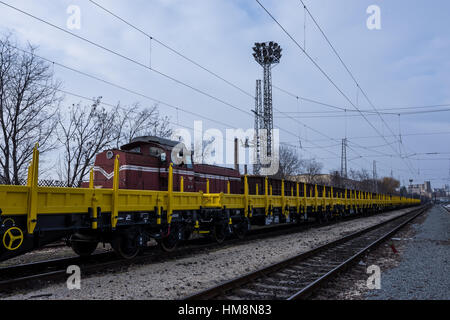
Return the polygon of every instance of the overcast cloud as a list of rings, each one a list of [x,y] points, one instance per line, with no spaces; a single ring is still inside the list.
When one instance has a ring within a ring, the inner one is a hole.
[[[450,104],[450,23],[448,17],[450,6],[448,1],[436,1],[312,0],[304,1],[364,90],[377,108],[404,107]],[[255,92],[255,79],[262,77],[262,68],[253,60],[251,48],[255,41],[277,41],[283,48],[282,62],[273,71],[273,84],[300,96],[347,108],[354,109],[283,32],[254,0],[220,0],[96,0],[101,4],[163,42],[203,65],[251,94]],[[449,182],[450,167],[450,112],[403,115],[399,124],[398,115],[384,115],[384,119],[393,132],[403,134],[402,154],[418,154],[402,161],[398,156],[399,144],[377,115],[367,117],[392,145],[386,146],[386,142],[362,117],[312,118],[290,119],[275,111],[275,126],[294,133],[280,132],[281,141],[304,148],[297,151],[305,158],[316,157],[325,165],[325,171],[340,168],[340,141],[347,132],[352,150],[348,150],[349,168],[372,170],[372,161],[376,159],[378,175],[390,175],[391,170],[405,185],[411,177],[418,183],[430,179],[434,188]],[[139,66],[73,37],[0,4],[1,33],[13,31],[19,41],[39,45],[39,54],[49,59],[97,76],[179,107],[179,112],[160,103],[162,113],[170,116],[172,122],[191,127],[196,117],[183,113],[181,109],[190,110],[238,128],[253,128],[252,117]],[[81,8],[81,29],[71,31],[148,66],[150,58],[150,39],[95,6],[87,0],[52,1],[48,0],[5,0],[3,1],[67,30],[66,23],[69,16],[66,11],[70,4]],[[254,107],[253,99],[169,51],[154,41],[151,45],[151,63],[154,68],[248,112]],[[341,64],[310,19],[306,21],[306,50],[355,104],[362,109],[371,109]],[[104,102],[126,105],[139,101],[143,106],[151,101],[55,66],[55,73],[62,81],[65,90],[89,97],[102,96]],[[302,46],[304,42],[304,11],[298,0],[260,0]],[[334,111],[329,108],[294,98],[274,88],[274,107],[284,112],[303,112],[294,116],[308,116],[313,111]],[[367,7],[373,3],[381,7],[381,30],[370,30],[366,27]],[[204,127],[224,130],[225,126],[203,119]],[[299,121],[337,140],[331,140],[301,125]],[[428,132],[448,132],[440,135],[407,135]],[[66,96],[66,106],[81,99]],[[442,153],[437,155],[419,155],[430,152]]]

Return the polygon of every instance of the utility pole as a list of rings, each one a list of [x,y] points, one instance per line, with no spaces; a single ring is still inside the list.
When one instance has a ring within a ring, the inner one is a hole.
[[[378,188],[377,177],[376,162],[374,159],[373,164],[373,174],[374,188],[374,192],[377,193],[378,193]]]
[[[239,151],[238,138],[235,138],[234,141],[234,169],[238,171],[239,171]]]
[[[343,138],[345,139],[342,139],[342,143],[341,160],[341,177],[345,178],[349,177],[347,175],[347,156],[346,152],[347,144],[347,138]]]
[[[449,161],[449,166],[448,179],[450,182],[450,158]]]

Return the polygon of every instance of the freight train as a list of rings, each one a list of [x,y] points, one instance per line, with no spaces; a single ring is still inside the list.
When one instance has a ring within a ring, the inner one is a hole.
[[[206,236],[222,243],[229,235],[243,238],[252,227],[286,223],[297,224],[312,219],[323,221],[352,214],[372,213],[404,207],[418,205],[420,201],[403,197],[287,181],[268,177],[241,175],[237,170],[213,165],[195,164],[178,142],[156,137],[138,137],[119,149],[107,150],[97,155],[88,183],[79,188],[63,188],[43,187],[38,185],[39,152],[36,145],[28,172],[27,186],[0,186],[0,261],[37,249],[47,244],[64,239],[79,256],[88,256],[94,252],[99,243],[109,243],[115,252],[123,258],[132,259],[155,239],[164,251],[173,251],[180,242],[197,236]]]

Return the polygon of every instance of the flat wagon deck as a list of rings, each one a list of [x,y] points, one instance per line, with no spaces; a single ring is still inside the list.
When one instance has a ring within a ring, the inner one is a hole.
[[[144,246],[152,237],[160,242],[165,250],[171,251],[179,240],[187,238],[194,233],[210,234],[218,241],[223,240],[227,234],[234,232],[240,237],[254,224],[287,223],[296,223],[309,216],[318,217],[329,215],[344,215],[356,212],[378,212],[384,210],[421,204],[419,200],[402,197],[350,190],[335,193],[332,188],[316,186],[308,194],[305,183],[302,191],[299,183],[286,192],[284,180],[281,182],[281,195],[273,195],[267,178],[260,194],[257,184],[254,194],[250,194],[247,175],[243,179],[243,194],[230,194],[230,180],[227,192],[209,193],[209,181],[206,182],[206,192],[185,192],[182,177],[178,192],[174,190],[173,166],[169,166],[166,191],[119,189],[119,157],[115,156],[113,183],[112,189],[95,187],[91,170],[89,188],[59,188],[38,186],[39,151],[36,146],[28,173],[27,186],[0,185],[0,261],[19,255],[60,239],[67,237],[75,251],[81,255],[88,255],[99,242],[110,242],[118,253],[124,257],[130,258],[136,255],[139,247]]]

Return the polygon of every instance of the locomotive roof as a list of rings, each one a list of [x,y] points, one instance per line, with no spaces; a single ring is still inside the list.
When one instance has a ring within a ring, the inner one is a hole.
[[[137,137],[132,139],[128,144],[122,146],[121,148],[122,150],[126,150],[131,148],[142,143],[155,143],[167,148],[172,148],[176,146],[176,145],[180,143],[179,141],[175,141],[168,139],[155,136],[140,136],[142,137]]]

